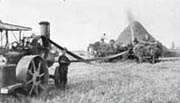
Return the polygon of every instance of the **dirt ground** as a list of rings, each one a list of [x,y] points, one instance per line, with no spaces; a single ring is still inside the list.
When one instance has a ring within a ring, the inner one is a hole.
[[[180,61],[169,61],[152,64],[146,63],[138,64],[132,61],[122,61],[124,62],[108,63],[94,63],[90,64],[82,63],[72,63],[69,68],[68,81],[68,87],[66,91],[62,91],[58,90],[54,87],[53,80],[49,80],[49,86],[47,91],[42,95],[38,97],[28,97],[22,96],[18,97],[8,96],[1,96],[0,99],[2,102],[9,103],[179,103],[180,101]],[[56,64],[50,69],[50,73],[53,74]]]

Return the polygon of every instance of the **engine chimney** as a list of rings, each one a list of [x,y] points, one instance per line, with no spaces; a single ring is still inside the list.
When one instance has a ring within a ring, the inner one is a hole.
[[[39,23],[40,25],[41,31],[41,35],[46,37],[46,38],[50,39],[50,23],[46,21],[43,21]]]

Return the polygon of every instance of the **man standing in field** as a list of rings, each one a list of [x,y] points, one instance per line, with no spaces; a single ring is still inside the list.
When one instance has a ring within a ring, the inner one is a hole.
[[[67,84],[67,80],[68,68],[69,64],[70,66],[70,61],[66,55],[65,55],[67,50],[65,47],[62,51],[62,55],[59,57],[58,61],[59,65],[56,69],[55,74],[55,83],[56,87],[61,88],[59,89],[65,90]],[[57,75],[59,76],[56,76]]]

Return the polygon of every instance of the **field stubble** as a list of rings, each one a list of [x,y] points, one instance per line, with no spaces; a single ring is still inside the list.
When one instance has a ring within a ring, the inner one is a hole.
[[[77,63],[72,63],[69,68],[68,81],[68,88],[66,91],[62,91],[55,89],[54,85],[52,80],[49,81],[49,88],[45,94],[41,96],[32,98],[23,96],[16,98],[12,96],[0,96],[1,101],[9,103],[179,103],[180,101],[180,61],[174,61],[162,62],[155,64],[144,63],[140,64],[135,63],[131,61],[124,61],[126,62],[108,63],[99,63],[101,64],[95,63],[91,64]],[[50,73],[54,72],[54,67],[50,69]]]

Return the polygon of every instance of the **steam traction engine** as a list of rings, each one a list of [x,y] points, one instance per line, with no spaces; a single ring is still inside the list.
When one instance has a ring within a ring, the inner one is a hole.
[[[28,95],[32,96],[33,95],[38,95],[44,90],[45,90],[48,84],[48,80],[49,76],[48,67],[50,67],[54,62],[54,55],[51,51],[51,45],[49,41],[50,37],[50,27],[48,22],[40,22],[41,31],[41,35],[38,36],[34,35],[27,37],[22,37],[21,31],[27,31],[31,30],[31,28],[15,25],[4,23],[0,23],[1,37],[1,44],[2,44],[3,39],[2,38],[4,33],[6,39],[3,41],[5,41],[5,45],[1,45],[0,52],[1,57],[6,59],[1,60],[5,63],[1,63],[0,68],[0,93],[5,94],[6,94],[19,90],[25,91]],[[10,32],[16,32],[14,31],[19,31],[19,40],[9,43],[9,40]]]

